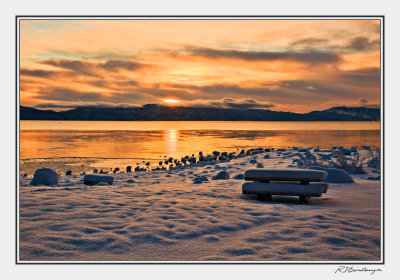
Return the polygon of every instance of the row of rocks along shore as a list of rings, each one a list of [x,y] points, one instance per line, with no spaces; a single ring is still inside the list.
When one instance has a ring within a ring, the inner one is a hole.
[[[92,174],[98,174],[120,173],[129,172],[148,172],[155,171],[180,169],[197,166],[212,165],[221,162],[228,162],[234,159],[265,153],[274,152],[282,153],[287,152],[286,156],[300,156],[311,157],[312,153],[325,152],[325,154],[319,155],[325,160],[330,160],[336,156],[330,152],[337,150],[346,155],[353,155],[359,152],[357,147],[352,147],[348,149],[341,146],[339,147],[334,146],[329,149],[309,148],[303,148],[293,147],[292,150],[288,149],[263,148],[239,149],[233,152],[226,152],[214,151],[210,154],[205,155],[200,151],[197,156],[195,154],[183,156],[180,159],[171,157],[164,156],[165,160],[159,160],[158,165],[153,164],[149,161],[142,161],[142,163],[137,163],[134,168],[130,165],[123,169],[118,167],[107,169],[93,169]],[[88,172],[73,173],[70,169],[64,172],[58,172],[59,174],[68,176],[73,175],[84,175]],[[263,168],[262,164],[256,163],[258,162],[254,159],[249,162],[257,165],[256,168]],[[301,167],[301,161],[298,159],[294,159],[293,163]],[[362,146],[361,149],[371,149],[371,146]],[[27,176],[27,174],[22,174],[23,178]],[[263,158],[269,158],[268,154]]]

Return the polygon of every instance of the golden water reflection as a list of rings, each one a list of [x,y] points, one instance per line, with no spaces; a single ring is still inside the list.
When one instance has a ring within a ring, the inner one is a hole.
[[[142,122],[138,123],[134,122],[71,122],[21,121],[20,140],[20,159],[67,157],[118,158],[145,160],[158,160],[166,156],[178,158],[187,155],[196,154],[200,151],[208,154],[214,150],[227,151],[258,147],[273,147],[277,148],[300,147],[314,147],[327,148],[341,145],[345,147],[367,145],[380,147],[380,137],[379,122],[265,122]],[[175,129],[171,123],[175,123]]]
[[[178,145],[179,130],[164,130],[164,141],[166,146],[167,156],[171,157],[172,156],[173,157],[177,155]]]

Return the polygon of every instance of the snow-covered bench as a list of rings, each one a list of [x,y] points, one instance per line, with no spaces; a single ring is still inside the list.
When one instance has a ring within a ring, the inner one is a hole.
[[[326,193],[328,188],[328,183],[321,182],[327,177],[327,171],[303,170],[277,170],[255,169],[246,171],[244,176],[246,181],[253,181],[251,182],[245,182],[242,187],[242,194],[256,194],[258,200],[271,200],[273,195],[299,196],[299,204],[307,203],[311,197],[321,197],[322,193]]]

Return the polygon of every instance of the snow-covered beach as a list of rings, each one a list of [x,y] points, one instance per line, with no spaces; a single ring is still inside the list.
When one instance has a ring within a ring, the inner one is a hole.
[[[30,186],[31,176],[21,177],[21,186],[19,190],[19,256],[22,261],[218,261],[379,261],[381,257],[381,189],[380,180],[372,180],[380,174],[380,170],[369,167],[365,168],[366,174],[352,174],[355,184],[330,183],[328,192],[317,198],[311,198],[309,205],[298,205],[298,197],[274,196],[271,202],[257,201],[254,195],[244,195],[240,189],[245,180],[232,178],[254,167],[253,159],[268,169],[293,168],[298,150],[284,150],[258,154],[235,158],[229,161],[217,161],[197,164],[170,170],[157,170],[149,172],[128,172],[107,174],[114,177],[114,184],[88,186],[83,183],[83,175],[60,176],[58,186]],[[215,180],[211,178],[223,170],[227,171],[231,177],[226,180]]]

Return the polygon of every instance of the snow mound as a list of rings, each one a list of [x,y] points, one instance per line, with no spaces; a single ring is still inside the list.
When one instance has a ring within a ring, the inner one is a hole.
[[[220,172],[215,176],[211,179],[216,180],[225,180],[230,178],[229,173],[225,171],[222,171]]]
[[[325,168],[314,166],[310,167],[309,168],[309,169],[318,170],[322,170],[327,172],[328,174],[329,175],[325,178],[324,182],[333,183],[354,183],[354,181],[352,177],[345,171],[340,169],[330,168]]]
[[[114,177],[110,176],[92,175],[85,175],[84,180],[84,184],[89,185],[95,185],[101,182],[107,183],[110,185],[112,185],[114,181]]]

